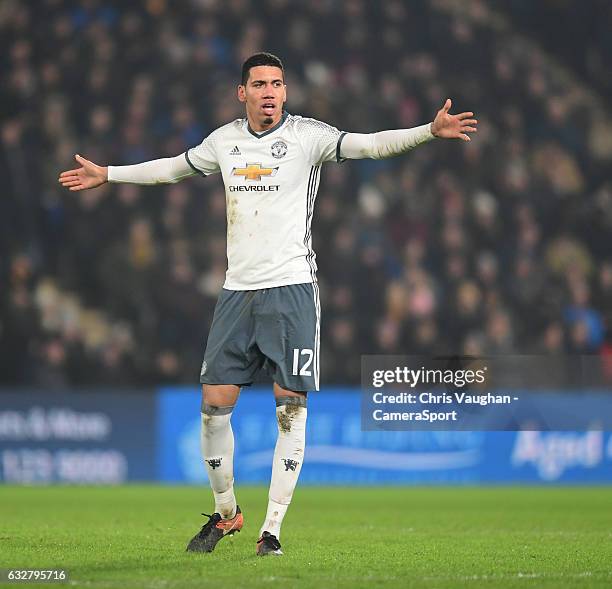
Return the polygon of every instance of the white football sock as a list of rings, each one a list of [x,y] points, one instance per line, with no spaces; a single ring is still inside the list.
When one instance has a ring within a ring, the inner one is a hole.
[[[236,513],[236,501],[233,486],[233,467],[234,439],[230,421],[233,406],[219,407],[203,404],[201,416],[202,419],[201,442],[202,456],[206,466],[210,483],[215,499],[215,512],[219,512],[223,519],[232,519]]]
[[[299,397],[284,397],[277,399],[276,413],[279,432],[274,454],[268,506],[265,520],[260,531],[260,537],[264,530],[280,539],[280,531],[283,519],[291,500],[301,469],[304,455],[306,419],[307,415],[306,399]]]

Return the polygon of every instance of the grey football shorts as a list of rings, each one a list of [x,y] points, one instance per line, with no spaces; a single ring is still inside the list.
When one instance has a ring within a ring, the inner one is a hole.
[[[251,385],[260,369],[265,369],[275,382],[285,389],[297,391],[319,390],[319,366],[320,310],[318,284],[306,283],[251,291],[234,291],[223,289],[217,302],[209,334],[200,377],[201,384],[220,384]]]

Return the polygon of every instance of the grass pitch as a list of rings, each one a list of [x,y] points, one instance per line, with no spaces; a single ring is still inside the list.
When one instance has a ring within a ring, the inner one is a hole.
[[[213,554],[186,554],[184,546],[205,520],[198,513],[212,509],[209,488],[146,486],[108,487],[0,487],[0,568],[64,568],[70,573],[70,586],[98,588],[253,588],[392,587],[447,588],[468,587],[515,588],[612,587],[612,491],[607,488],[392,488],[298,488],[284,524],[282,538],[284,558],[256,558],[255,543],[267,501],[266,488],[238,488],[237,495],[246,520],[241,534],[222,540]]]

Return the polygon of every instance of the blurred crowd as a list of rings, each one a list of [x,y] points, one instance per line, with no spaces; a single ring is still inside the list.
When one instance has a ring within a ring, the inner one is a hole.
[[[33,3],[5,0],[0,5],[2,93],[0,159],[3,189],[0,199],[0,383],[49,387],[197,383],[208,328],[225,272],[225,194],[219,177],[195,178],[170,186],[111,185],[74,194],[58,187],[58,172],[75,166],[75,152],[98,163],[120,165],[180,154],[220,125],[244,114],[234,95],[242,61],[254,51],[269,50],[285,60],[289,112],[318,118],[350,132],[412,127],[430,121],[449,95],[455,112],[474,110],[480,127],[472,142],[433,142],[397,159],[328,164],[324,170],[313,225],[323,308],[321,358],[322,383],[357,384],[362,353],[445,354],[612,354],[612,112],[589,86],[527,36],[513,32],[511,14],[493,12],[484,1],[246,0],[152,0],[115,2],[43,0]]]
[[[612,53],[612,37],[609,33],[612,28],[612,4],[607,0],[589,0],[587,5],[581,0],[540,0],[536,2],[529,0],[489,0],[488,4],[510,15],[515,28],[537,36],[538,43],[561,59],[564,65],[571,67],[576,75],[598,90],[609,101],[612,97],[612,64],[610,60]]]

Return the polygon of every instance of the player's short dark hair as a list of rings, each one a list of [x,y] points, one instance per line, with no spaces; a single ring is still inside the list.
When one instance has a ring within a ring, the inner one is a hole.
[[[284,68],[280,58],[270,53],[264,52],[260,52],[251,56],[243,63],[242,70],[241,84],[245,85],[249,77],[250,69],[259,66],[271,66],[280,68],[283,73],[284,78]]]

